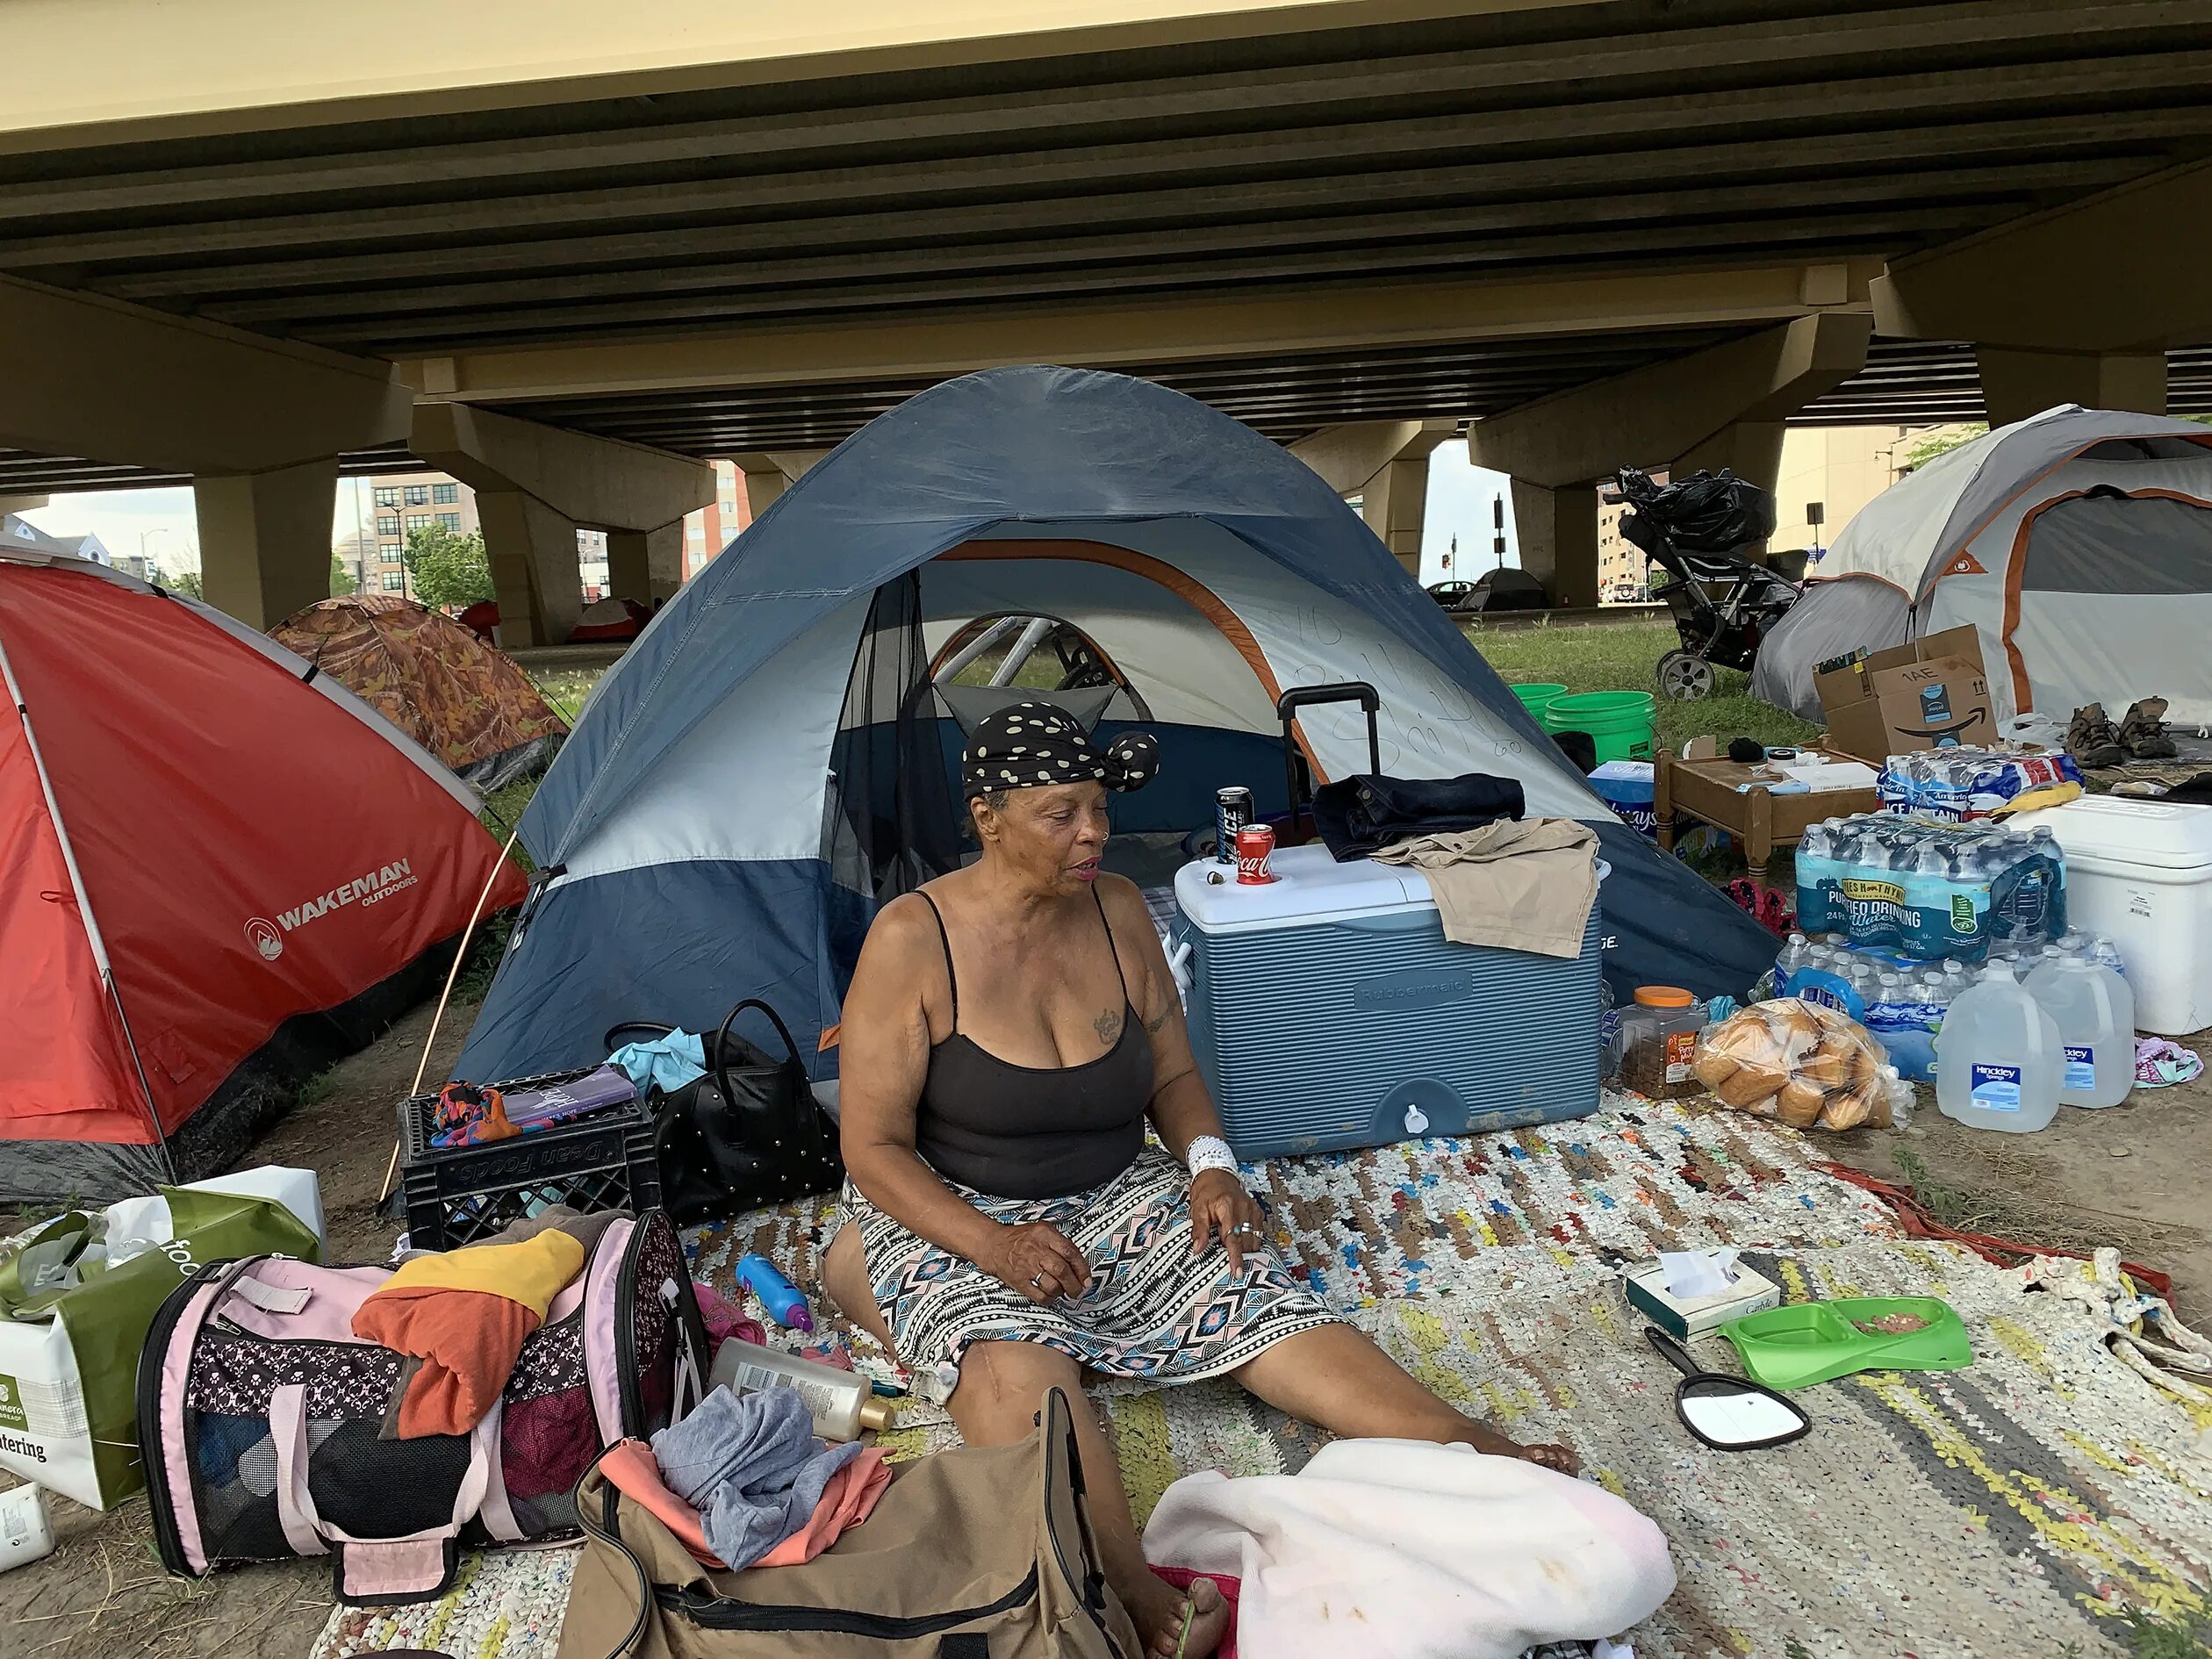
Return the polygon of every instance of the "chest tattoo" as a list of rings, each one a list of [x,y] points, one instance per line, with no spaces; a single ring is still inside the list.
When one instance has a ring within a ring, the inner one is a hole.
[[[1094,1028],[1097,1032],[1102,1045],[1110,1045],[1119,1035],[1123,1022],[1122,1011],[1116,1009],[1102,1010],[1094,1022]]]

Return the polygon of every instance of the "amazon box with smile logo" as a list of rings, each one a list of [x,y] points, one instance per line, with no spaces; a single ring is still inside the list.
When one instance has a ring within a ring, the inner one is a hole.
[[[1967,624],[1818,672],[1814,683],[1828,726],[1828,746],[1879,767],[1892,755],[1936,748],[1985,745],[1996,740],[1997,733],[1976,627]]]

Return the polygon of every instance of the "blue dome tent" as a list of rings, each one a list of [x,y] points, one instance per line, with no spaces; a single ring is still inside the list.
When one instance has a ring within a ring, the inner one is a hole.
[[[960,858],[953,772],[962,722],[1009,690],[955,683],[956,670],[1006,636],[1052,642],[1054,696],[1103,731],[1141,723],[1161,736],[1164,772],[1152,787],[1115,801],[1117,845],[1141,846],[1209,823],[1217,785],[1248,784],[1263,815],[1285,804],[1276,696],[1296,686],[1361,679],[1379,688],[1383,771],[1420,778],[1490,771],[1521,779],[1531,815],[1576,816],[1597,827],[1613,871],[1604,890],[1607,973],[1618,987],[1654,980],[1739,994],[1773,960],[1773,940],[1713,888],[1615,819],[1455,627],[1323,480],[1279,446],[1200,402],[1138,378],[1048,366],[982,371],[937,385],[870,423],[812,469],[666,606],[599,686],[521,821],[541,875],[456,1069],[470,1079],[507,1077],[598,1059],[608,1026],[643,1017],[709,1031],[740,997],[768,1000],[806,1042],[834,1024],[862,936],[879,905]],[[1299,740],[1319,776],[1341,777],[1367,767],[1364,718],[1345,704],[1302,715]],[[818,1077],[835,1075],[835,1052],[806,1056]]]

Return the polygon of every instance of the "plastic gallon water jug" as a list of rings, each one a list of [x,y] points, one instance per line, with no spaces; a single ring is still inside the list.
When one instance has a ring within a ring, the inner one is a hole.
[[[2004,964],[1998,962],[1952,1003],[1936,1038],[1938,1106],[1945,1115],[1968,1125],[2015,1132],[2030,1132],[2046,1127],[2056,1115],[2060,1092],[2060,1042],[2057,1025]]]
[[[2085,1108],[2109,1108],[2123,1102],[2135,1083],[2134,1002],[2127,981],[2107,967],[2085,960],[2071,959],[2053,947],[2028,976],[2024,986],[2056,1025],[2062,1047],[2061,1102]]]

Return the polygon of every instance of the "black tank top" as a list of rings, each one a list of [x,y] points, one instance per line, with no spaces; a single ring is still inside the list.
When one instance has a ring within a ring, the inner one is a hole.
[[[1095,1060],[1065,1067],[1029,1067],[990,1055],[959,1031],[957,978],[943,916],[927,893],[921,894],[936,917],[945,955],[953,1020],[952,1033],[932,1048],[917,1111],[916,1151],[939,1174],[987,1195],[1028,1199],[1066,1196],[1100,1186],[1130,1167],[1144,1147],[1144,1117],[1153,1089],[1153,1065],[1149,1039],[1130,1000],[1102,902],[1098,910],[1124,992],[1121,1033],[1111,1050]]]

